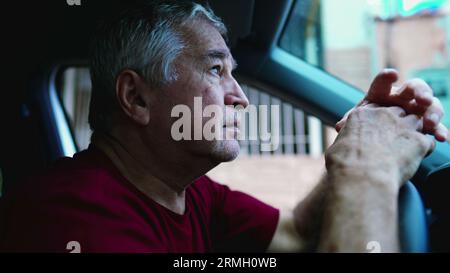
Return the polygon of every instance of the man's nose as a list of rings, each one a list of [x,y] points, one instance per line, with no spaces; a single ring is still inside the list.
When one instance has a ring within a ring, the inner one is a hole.
[[[240,105],[244,108],[246,108],[247,107],[249,103],[248,99],[240,86],[237,81],[233,78],[232,78],[226,94],[225,97],[225,105],[231,105],[235,106]]]

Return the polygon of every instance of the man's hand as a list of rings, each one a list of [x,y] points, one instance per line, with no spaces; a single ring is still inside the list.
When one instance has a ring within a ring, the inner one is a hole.
[[[349,114],[357,108],[371,103],[375,103],[381,106],[398,106],[404,109],[407,114],[414,114],[423,118],[422,132],[433,135],[439,141],[450,141],[450,135],[448,129],[440,122],[444,114],[443,106],[438,99],[434,97],[432,89],[422,80],[418,79],[414,79],[409,81],[398,88],[392,86],[398,79],[398,74],[395,70],[389,69],[385,69],[376,76],[365,98],[346,114],[336,125],[336,130],[339,132],[346,122]]]
[[[346,122],[332,146],[326,151],[327,179],[329,187],[325,204],[319,247],[319,251],[332,252],[365,252],[369,242],[376,241],[380,246],[382,252],[399,252],[398,227],[398,194],[400,186],[414,175],[423,157],[434,148],[434,140],[428,137],[421,132],[423,128],[423,119],[415,115],[408,115],[401,107],[382,107],[372,104],[366,104],[355,109],[348,116]]]
[[[361,170],[368,174],[390,176],[394,178],[399,182],[397,186],[394,190],[398,190],[402,183],[406,181],[412,177],[417,169],[423,157],[434,149],[434,141],[421,133],[423,130],[423,118],[420,118],[416,115],[406,113],[406,111],[399,107],[380,107],[375,104],[367,104],[356,108],[348,115],[346,123],[340,132],[335,142],[326,152],[326,162],[328,170],[336,167],[356,171]]]

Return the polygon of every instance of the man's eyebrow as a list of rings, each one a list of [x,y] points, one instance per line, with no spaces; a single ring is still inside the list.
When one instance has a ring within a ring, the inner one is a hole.
[[[228,50],[220,49],[212,49],[214,50],[209,50],[205,55],[206,58],[211,61],[218,59],[222,60],[223,61],[230,57],[231,57],[232,67],[233,70],[237,68],[237,64],[236,60],[232,57]]]

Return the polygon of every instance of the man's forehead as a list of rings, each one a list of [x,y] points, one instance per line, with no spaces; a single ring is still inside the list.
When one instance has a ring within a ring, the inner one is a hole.
[[[194,21],[192,24],[188,25],[188,29],[187,31],[191,33],[189,42],[191,46],[191,54],[202,60],[207,61],[211,61],[219,59],[223,61],[229,60],[234,67],[236,66],[236,62],[232,56],[230,51],[224,39],[217,29],[209,23],[203,20],[198,21]]]
[[[217,47],[226,47],[226,43],[218,29],[211,23],[204,20],[195,20],[183,26],[186,33],[190,41],[199,45],[209,45]]]
[[[237,64],[230,51],[228,48],[212,48],[206,50],[206,54],[205,52],[202,57],[207,59],[210,60],[215,60],[219,59],[223,61],[228,60],[230,61],[233,67],[235,67]]]

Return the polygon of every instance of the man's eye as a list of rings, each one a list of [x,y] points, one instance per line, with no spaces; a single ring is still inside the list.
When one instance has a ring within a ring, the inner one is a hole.
[[[220,65],[215,65],[217,66],[213,66],[211,69],[212,73],[218,75],[222,74],[221,73],[222,68],[221,67]]]

